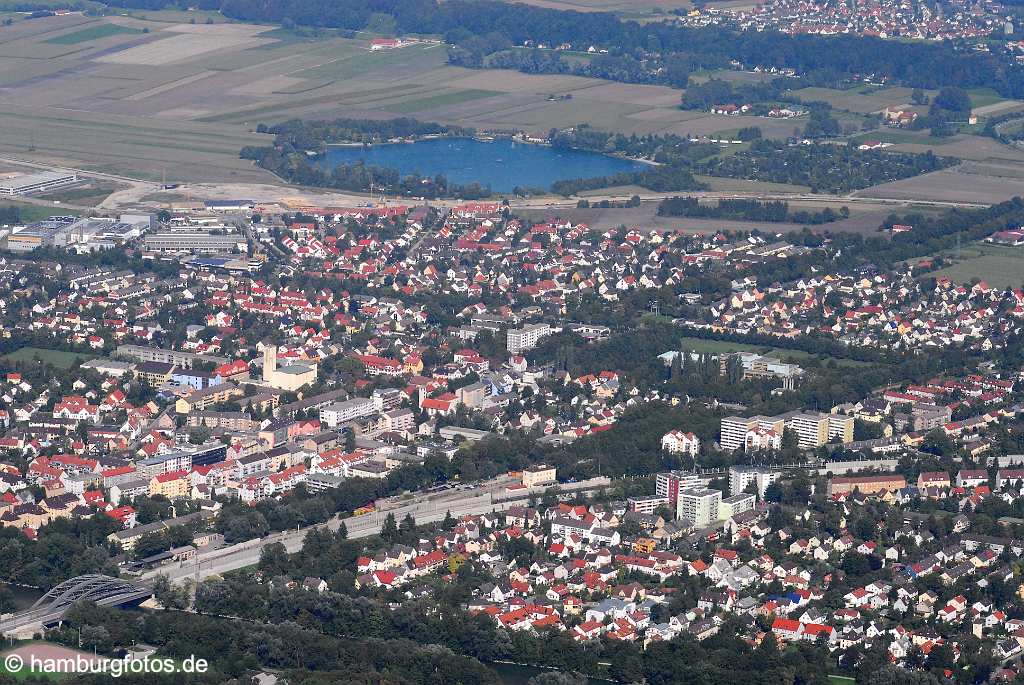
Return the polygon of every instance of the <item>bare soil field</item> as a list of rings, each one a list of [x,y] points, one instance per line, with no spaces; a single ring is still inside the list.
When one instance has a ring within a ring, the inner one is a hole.
[[[200,27],[187,25],[170,27],[166,31],[178,34],[156,40],[152,42],[117,51],[98,58],[97,61],[118,64],[132,64],[150,66],[160,66],[188,61],[210,52],[249,48],[260,44],[264,41],[254,36],[258,31],[252,30],[246,33],[236,31],[234,26],[225,24]],[[186,30],[190,29],[203,28],[210,30],[199,32]]]
[[[954,167],[936,172],[877,186],[856,192],[856,196],[895,199],[913,199],[946,202],[983,203],[991,204],[1007,200],[1015,196],[1024,196],[1024,179],[975,173],[966,173],[958,167]]]
[[[48,680],[55,680],[60,678],[62,674],[70,674],[76,672],[74,668],[75,660],[82,659],[87,663],[98,664],[107,661],[106,657],[97,656],[90,653],[54,644],[38,642],[33,642],[4,652],[5,659],[13,655],[19,657],[23,666],[22,670],[11,674],[17,679],[22,679],[28,677],[30,673],[36,677]],[[31,669],[32,660],[46,664],[46,668],[53,667],[53,671],[46,670],[37,672]],[[6,667],[0,668],[0,672],[7,672]]]

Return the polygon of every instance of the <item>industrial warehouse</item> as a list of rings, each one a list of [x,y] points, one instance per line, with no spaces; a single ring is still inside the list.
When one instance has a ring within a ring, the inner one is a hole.
[[[26,195],[37,192],[50,190],[78,182],[77,174],[61,172],[40,172],[38,173],[14,176],[9,178],[0,179],[0,195],[13,196]]]

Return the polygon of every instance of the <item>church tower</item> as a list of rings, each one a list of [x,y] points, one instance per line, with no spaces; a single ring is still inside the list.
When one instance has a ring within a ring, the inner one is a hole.
[[[265,344],[263,352],[263,381],[268,383],[272,381],[275,372],[277,368],[277,346],[271,343]]]

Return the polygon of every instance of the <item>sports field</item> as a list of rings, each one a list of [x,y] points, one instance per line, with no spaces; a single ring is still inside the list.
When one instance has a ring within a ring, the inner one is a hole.
[[[15,362],[27,362],[31,363],[37,361],[62,369],[70,369],[80,361],[91,357],[85,354],[31,347],[24,347],[5,355],[5,359]]]
[[[75,673],[68,668],[77,657],[90,662],[97,663],[106,660],[90,653],[50,643],[33,641],[0,652],[0,673],[17,681],[32,679],[43,679],[57,682],[68,678]],[[10,665],[22,664],[22,668],[12,669]],[[32,668],[33,660],[43,668]],[[52,665],[56,670],[48,670]]]
[[[679,349],[684,349],[699,353],[720,354],[741,351],[757,352],[761,354],[766,354],[784,361],[798,364],[814,356],[808,352],[728,341],[713,340],[689,337],[682,337]],[[868,363],[854,360],[835,358],[836,363],[843,366],[861,366]]]

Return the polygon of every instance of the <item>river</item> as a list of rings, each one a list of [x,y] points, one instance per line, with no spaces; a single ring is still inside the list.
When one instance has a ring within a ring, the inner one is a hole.
[[[500,685],[527,685],[529,679],[539,674],[547,672],[552,672],[552,669],[543,669],[531,666],[527,666],[507,663],[485,662],[486,665],[497,673]],[[590,678],[586,681],[588,685],[609,685],[610,681],[601,680]]]
[[[4,583],[0,583],[0,588],[5,588],[10,590],[14,597],[15,611],[21,611],[30,607],[40,597],[44,594],[44,591],[34,588]]]
[[[595,177],[640,170],[648,167],[644,163],[592,152],[561,149],[503,139],[484,141],[466,138],[439,138],[404,144],[383,144],[370,147],[356,146],[333,146],[316,163],[325,168],[362,161],[369,165],[398,169],[402,176],[414,173],[432,177],[441,173],[451,182],[463,185],[476,182],[500,193],[509,193],[516,187],[549,189],[554,181]]]

